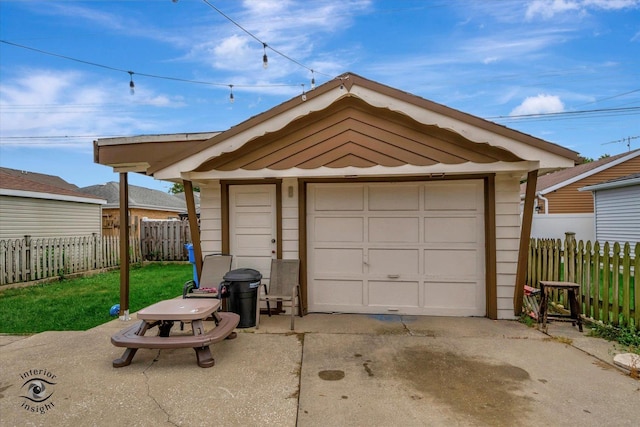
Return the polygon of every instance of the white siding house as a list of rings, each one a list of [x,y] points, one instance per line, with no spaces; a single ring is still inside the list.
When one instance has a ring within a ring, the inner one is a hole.
[[[593,191],[595,223],[595,239],[601,243],[608,242],[613,243],[617,242],[622,243],[629,242],[633,248],[635,243],[640,242],[640,173],[582,188],[581,191]]]
[[[101,207],[106,201],[68,189],[65,189],[31,180],[25,177],[16,176],[0,172],[0,239],[9,239],[24,238],[27,234],[33,238],[50,237],[62,237],[85,236],[96,232],[99,236],[101,232]]]

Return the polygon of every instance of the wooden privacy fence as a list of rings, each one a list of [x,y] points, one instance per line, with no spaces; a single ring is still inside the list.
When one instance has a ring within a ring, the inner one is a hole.
[[[530,239],[527,278],[526,284],[533,287],[539,287],[539,282],[544,280],[567,281],[581,284],[581,309],[585,316],[608,324],[640,327],[640,288],[636,274],[640,269],[640,243],[635,243],[633,249],[628,242],[623,245],[606,243],[576,242],[573,233],[567,233],[564,243],[559,239]],[[556,292],[552,297],[554,302],[566,305],[567,298],[564,292]]]
[[[151,261],[179,261],[188,259],[188,254],[185,248],[185,244],[191,242],[191,235],[188,221],[160,220],[156,221],[142,220],[140,223],[141,249],[143,259]]]
[[[90,236],[86,236],[51,238],[32,238],[28,235],[21,239],[10,239],[0,240],[0,285],[32,281],[55,277],[62,277],[70,274],[117,266],[120,264],[119,236],[100,236],[95,233]],[[138,262],[142,261],[139,238],[130,237],[130,262]]]

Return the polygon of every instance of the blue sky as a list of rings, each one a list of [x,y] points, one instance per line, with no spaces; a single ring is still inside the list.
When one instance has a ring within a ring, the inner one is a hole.
[[[0,166],[56,175],[80,187],[119,180],[110,168],[93,163],[92,141],[101,137],[150,134],[222,131],[310,89],[312,76],[318,85],[348,71],[570,148],[587,157],[596,158],[640,147],[640,0],[425,0],[417,1],[329,0],[303,1],[171,0],[51,1],[1,0],[0,13]],[[167,191],[171,185],[132,173],[129,183]],[[269,66],[264,70],[261,59],[266,50]],[[136,93],[130,94],[129,81],[133,79]],[[235,102],[228,102],[232,84]]]

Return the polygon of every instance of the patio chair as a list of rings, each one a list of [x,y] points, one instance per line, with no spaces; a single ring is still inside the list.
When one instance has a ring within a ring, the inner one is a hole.
[[[300,305],[300,291],[299,278],[300,264],[299,260],[287,260],[273,259],[271,263],[270,276],[270,281],[268,290],[266,284],[261,284],[264,288],[264,296],[259,293],[256,318],[256,329],[259,329],[260,305],[259,301],[266,301],[267,305],[267,313],[271,317],[271,309],[270,302],[291,301],[291,330],[294,330],[294,317],[296,313],[296,306],[298,314],[302,317],[302,313]]]
[[[220,283],[224,281],[223,276],[230,271],[232,259],[232,255],[222,254],[211,254],[204,257],[201,275],[197,284],[194,280],[187,281],[183,287],[183,298],[195,298],[218,297],[218,288]]]

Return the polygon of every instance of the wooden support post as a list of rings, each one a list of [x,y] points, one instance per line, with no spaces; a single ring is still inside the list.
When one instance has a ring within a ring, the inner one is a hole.
[[[120,190],[119,194],[120,198],[119,202],[120,226],[120,305],[120,309],[119,313],[121,320],[129,320],[129,237],[128,194],[128,174],[125,172],[120,174]]]
[[[528,250],[531,232],[534,207],[534,201],[537,184],[538,170],[528,172],[527,182],[520,237],[518,259],[515,284],[514,293],[514,316],[520,316],[522,309],[524,294],[524,286],[526,281],[526,277],[528,257]]]
[[[201,278],[203,258],[202,256],[201,241],[198,220],[193,192],[192,181],[183,180],[183,185],[185,193],[185,198],[187,206],[188,218],[194,253],[195,263],[198,280]]]

